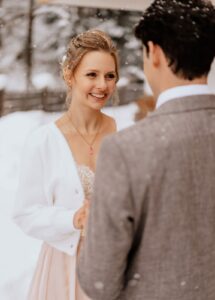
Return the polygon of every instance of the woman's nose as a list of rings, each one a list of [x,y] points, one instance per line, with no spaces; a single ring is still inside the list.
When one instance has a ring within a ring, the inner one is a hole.
[[[97,82],[97,86],[98,88],[103,90],[107,88],[107,83],[105,78],[103,77],[99,77]]]

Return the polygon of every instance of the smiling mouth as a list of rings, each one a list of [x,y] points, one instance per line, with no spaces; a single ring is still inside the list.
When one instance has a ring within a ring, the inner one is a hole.
[[[104,97],[105,99],[107,95],[105,94],[101,94],[91,93],[90,95],[95,98],[99,100],[104,100]]]

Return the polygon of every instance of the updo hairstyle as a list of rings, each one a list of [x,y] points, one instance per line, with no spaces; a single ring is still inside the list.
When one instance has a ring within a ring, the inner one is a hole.
[[[115,63],[116,69],[116,81],[118,81],[119,77],[118,67],[119,65],[118,59],[117,50],[113,43],[111,39],[107,34],[102,31],[96,29],[92,29],[78,35],[76,37],[72,38],[69,44],[65,55],[62,64],[62,68],[64,80],[68,82],[78,66],[85,54],[91,51],[103,51],[110,54],[113,58]]]

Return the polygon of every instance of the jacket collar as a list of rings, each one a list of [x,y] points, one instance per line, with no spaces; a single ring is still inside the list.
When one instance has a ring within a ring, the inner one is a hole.
[[[207,95],[196,95],[177,98],[174,99],[174,101],[168,101],[163,104],[152,113],[149,117],[152,116],[156,116],[162,114],[169,114],[180,113],[198,110],[208,110],[212,109],[215,110],[215,96],[214,94],[211,94]]]
[[[164,104],[165,102],[170,101],[174,101],[175,98],[179,98],[184,97],[198,95],[207,95],[212,93],[210,90],[208,85],[206,84],[187,84],[189,85],[180,86],[176,86],[172,88],[166,90],[162,92],[159,96],[157,100],[156,107],[157,108]]]

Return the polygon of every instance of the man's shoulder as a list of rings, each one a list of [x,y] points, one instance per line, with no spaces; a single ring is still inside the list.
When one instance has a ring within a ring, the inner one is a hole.
[[[116,137],[123,140],[123,139],[127,139],[125,138],[132,136],[132,138],[138,137],[141,134],[145,132],[146,133],[148,132],[151,127],[151,130],[158,125],[158,117],[160,116],[154,116],[153,112],[150,116],[148,116],[142,120],[139,121],[133,125],[127,128],[121,130],[114,134],[114,137]]]
[[[133,146],[137,143],[143,142],[146,143],[146,141],[149,137],[153,138],[153,131],[155,131],[158,126],[157,118],[149,117],[148,117],[143,120],[139,121],[135,124],[127,128],[121,130],[117,132],[106,137],[105,140],[106,144],[110,144],[114,143],[119,145],[121,147],[126,147],[129,145],[133,145]]]

